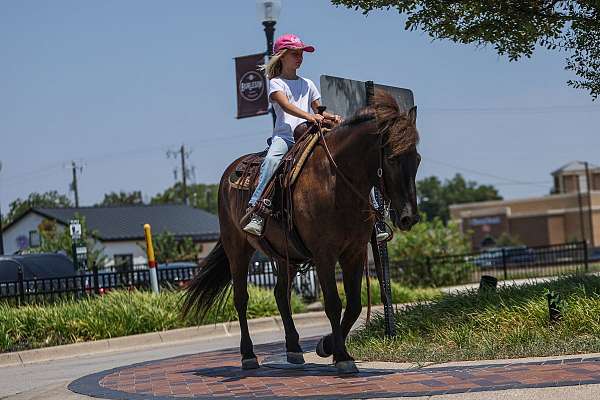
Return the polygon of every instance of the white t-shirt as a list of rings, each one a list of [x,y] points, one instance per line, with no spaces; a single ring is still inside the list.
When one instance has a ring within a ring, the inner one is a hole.
[[[269,90],[268,95],[275,111],[276,119],[273,136],[278,136],[287,141],[294,143],[293,130],[300,124],[306,121],[305,119],[296,117],[287,113],[280,107],[278,103],[271,101],[271,94],[278,91],[283,91],[289,102],[304,111],[311,113],[311,103],[315,100],[320,99],[320,94],[314,83],[309,79],[299,77],[295,80],[291,80],[280,78],[274,78],[269,81]]]

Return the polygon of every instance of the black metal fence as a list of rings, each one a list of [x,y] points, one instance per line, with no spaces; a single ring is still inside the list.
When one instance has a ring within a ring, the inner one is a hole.
[[[411,285],[426,286],[445,286],[479,282],[482,275],[494,276],[499,280],[509,280],[553,276],[580,271],[586,272],[594,270],[598,267],[589,258],[588,246],[584,241],[557,245],[529,247],[519,246],[489,249],[481,252],[433,257],[425,257],[418,259],[400,261],[391,263],[391,279]]]
[[[578,271],[600,271],[600,264],[596,264],[588,256],[588,249],[585,242],[549,246],[499,248],[476,253],[424,258],[392,262],[390,266],[392,280],[410,285],[425,286],[443,286],[479,282],[482,275],[490,275],[502,280],[551,276]],[[114,289],[150,289],[150,273],[147,267],[139,267],[126,271],[101,272],[95,271],[74,276],[42,279],[23,279],[22,273],[16,281],[0,282],[0,299],[15,304],[25,304],[35,302],[49,302],[63,298],[81,298],[94,294],[101,294]],[[162,268],[156,270],[160,287],[175,287],[182,286],[191,279],[197,270],[196,266]],[[268,261],[249,265],[248,283],[265,288],[274,288],[277,281],[274,266]],[[305,274],[297,275],[292,282],[295,291],[306,299],[315,299],[318,295],[318,283],[314,269],[309,269]],[[370,264],[370,275],[375,276],[374,266]],[[341,280],[340,270],[335,278]]]
[[[147,266],[136,265],[133,269],[122,271],[99,272],[95,271],[72,276],[47,278],[25,279],[20,272],[16,281],[0,282],[0,299],[16,305],[45,302],[52,302],[60,299],[71,298],[79,299],[92,295],[100,295],[113,290],[150,289],[150,272]],[[193,277],[197,270],[197,266],[157,268],[157,276],[159,285],[163,288],[174,288],[183,286]],[[265,288],[274,288],[277,281],[274,266],[269,262],[256,262],[249,267],[248,282],[257,286]],[[294,278],[293,287],[297,293],[308,299],[316,297],[317,289],[316,274],[312,271],[304,275],[300,275]]]

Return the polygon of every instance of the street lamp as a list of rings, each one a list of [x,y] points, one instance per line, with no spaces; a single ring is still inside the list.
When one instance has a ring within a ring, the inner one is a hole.
[[[273,45],[275,26],[281,10],[281,0],[257,0],[257,10],[259,18],[262,22],[266,36],[267,42],[267,55],[270,59],[273,53]]]
[[[257,10],[259,18],[262,22],[266,36],[267,46],[267,56],[270,60],[273,54],[273,46],[275,26],[281,10],[281,0],[257,0]],[[274,109],[271,105],[271,113],[273,125],[275,127],[276,117]]]

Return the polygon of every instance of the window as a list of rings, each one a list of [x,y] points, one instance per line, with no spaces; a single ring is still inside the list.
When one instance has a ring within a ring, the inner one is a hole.
[[[118,271],[123,271],[132,270],[133,268],[133,254],[116,254],[112,257],[114,257],[114,269]]]
[[[39,247],[41,244],[39,232],[36,230],[32,230],[34,231],[29,231],[29,246],[32,247]]]

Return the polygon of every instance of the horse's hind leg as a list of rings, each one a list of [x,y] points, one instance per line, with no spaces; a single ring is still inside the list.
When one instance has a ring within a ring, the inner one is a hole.
[[[254,369],[259,367],[258,361],[253,351],[253,344],[249,332],[246,314],[247,310],[247,305],[249,297],[247,289],[247,278],[250,259],[254,250],[243,237],[241,240],[222,242],[230,245],[226,247],[226,252],[229,260],[233,286],[233,294],[234,304],[238,315],[241,335],[240,344],[240,350],[242,358],[242,369]]]
[[[285,333],[286,345],[287,361],[296,364],[304,364],[303,352],[299,344],[299,335],[296,329],[292,318],[291,303],[290,294],[291,296],[291,281],[296,271],[296,267],[292,265],[285,269],[285,263],[279,263],[277,283],[274,291],[277,304],[283,322]]]

